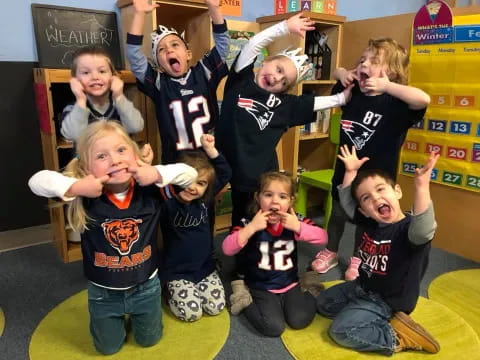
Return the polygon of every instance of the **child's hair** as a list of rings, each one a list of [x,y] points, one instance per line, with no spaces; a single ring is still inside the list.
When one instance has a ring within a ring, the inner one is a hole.
[[[110,69],[112,74],[116,74],[116,70],[108,53],[105,49],[98,46],[87,46],[77,49],[73,55],[71,69],[71,75],[76,77],[76,73],[78,65],[78,58],[84,55],[102,56],[105,57]]]
[[[90,156],[90,150],[96,141],[110,133],[115,133],[122,137],[129,146],[131,146],[138,158],[141,158],[140,152],[137,145],[129,136],[118,121],[97,121],[92,123],[83,131],[76,144],[77,157],[70,161],[67,165],[63,174],[67,176],[81,179],[85,177],[89,174],[89,166],[91,161]],[[77,197],[69,203],[67,211],[67,220],[74,231],[83,231],[88,229],[87,222],[89,220],[83,205],[83,197]]]
[[[272,181],[277,181],[281,182],[285,184],[288,192],[292,200],[293,205],[295,198],[295,184],[292,178],[289,173],[276,171],[271,171],[261,175],[259,181],[258,189],[255,194],[255,200],[251,205],[250,209],[253,215],[259,210],[259,206],[257,198],[259,194],[265,190],[269,186]]]
[[[369,40],[367,49],[372,51],[377,55],[382,52],[384,60],[388,67],[390,81],[401,84],[407,84],[408,78],[408,69],[409,59],[407,50],[396,41],[390,38],[382,38],[378,39],[371,39]]]
[[[379,169],[369,169],[367,170],[363,170],[358,172],[351,185],[351,195],[354,200],[359,204],[359,200],[357,194],[357,190],[360,185],[364,180],[368,178],[379,177],[385,180],[387,184],[394,188],[396,184],[395,180],[393,178],[390,174],[383,170]]]
[[[200,177],[205,172],[207,176],[208,186],[202,198],[205,202],[210,202],[213,198],[213,184],[215,180],[215,170],[208,158],[206,154],[202,151],[185,151],[181,152],[177,159],[177,162],[186,164],[196,169]]]
[[[278,54],[276,55],[267,56],[263,61],[264,63],[266,62],[270,62],[274,60],[279,60],[288,59],[289,61],[293,61],[287,57],[283,55]],[[291,82],[285,90],[284,92],[288,92],[292,87],[296,85],[296,83],[300,80],[297,78],[296,77],[295,81]]]

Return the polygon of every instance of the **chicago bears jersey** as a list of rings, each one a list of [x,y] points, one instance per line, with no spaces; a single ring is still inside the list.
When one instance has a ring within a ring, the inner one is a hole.
[[[113,194],[106,192],[99,197],[93,199],[85,198],[83,202],[88,217],[92,219],[88,224],[89,230],[81,233],[84,271],[87,279],[99,285],[112,288],[127,288],[144,282],[151,276],[158,267],[158,252],[156,243],[160,213],[160,205],[163,201],[158,187],[154,185],[142,187],[132,181],[124,201],[120,201]]]
[[[358,83],[352,90],[352,96],[350,101],[342,107],[342,116],[340,132],[340,145],[355,146],[358,158],[367,157],[371,159],[364,163],[360,170],[371,169],[381,169],[389,173],[394,179],[396,178],[399,153],[409,128],[422,119],[427,109],[411,110],[405,102],[386,93],[374,96],[367,96],[360,91]],[[338,199],[337,186],[342,183],[345,170],[344,163],[336,160],[336,166],[332,183],[332,193],[334,198]],[[331,92],[336,93],[345,90],[339,81]]]
[[[237,73],[232,66],[226,83],[224,97],[222,104],[220,119],[215,132],[217,145],[231,165],[233,173],[231,183],[233,188],[243,191],[252,191],[256,189],[259,176],[264,173],[271,170],[278,170],[278,163],[275,148],[281,137],[290,127],[307,123],[312,121],[314,100],[313,94],[297,96],[286,94],[274,94],[261,89],[254,81],[253,63]]]

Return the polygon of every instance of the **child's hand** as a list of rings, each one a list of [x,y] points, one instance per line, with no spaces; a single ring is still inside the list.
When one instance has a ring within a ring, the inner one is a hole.
[[[358,159],[356,152],[355,146],[352,146],[352,150],[350,151],[348,145],[344,145],[340,147],[340,149],[341,155],[337,155],[338,158],[344,162],[346,172],[353,171],[358,171],[358,170],[365,162],[369,160],[369,158],[367,157],[363,157],[362,159]]]
[[[75,97],[77,102],[80,102],[83,107],[86,107],[86,103],[87,99],[84,87],[83,86],[80,81],[76,77],[72,77],[69,81],[71,90]]]
[[[296,34],[303,38],[305,37],[306,30],[307,31],[315,30],[314,21],[310,20],[310,18],[307,18],[303,17],[303,13],[299,13],[291,17],[287,20],[287,25],[288,29],[291,34]]]
[[[349,102],[352,96],[352,89],[355,85],[352,83],[345,88],[343,92],[345,99],[346,104],[348,102]]]
[[[380,76],[381,77],[372,77],[367,79],[365,83],[365,86],[366,90],[371,91],[378,93],[385,93],[390,82],[389,78],[384,70],[382,70]]]
[[[281,217],[281,222],[286,229],[293,231],[296,233],[300,233],[300,222],[293,208],[290,208],[289,212],[283,212],[279,211],[278,213]]]
[[[343,68],[338,68],[335,73],[335,75],[340,82],[341,82],[342,86],[346,88],[350,85],[353,84],[354,80],[358,80],[355,69],[353,70],[347,70]]]
[[[217,7],[219,8],[221,4],[221,0],[205,0],[206,5],[209,7]]]
[[[149,143],[145,143],[140,149],[142,161],[148,165],[151,165],[153,160],[154,154],[152,149]]]
[[[159,7],[159,4],[151,1],[149,0],[133,0],[133,2],[134,8],[136,12],[148,13],[152,12],[155,8]]]
[[[415,177],[414,181],[416,186],[422,186],[427,185],[430,181],[433,168],[434,168],[437,161],[440,156],[440,154],[433,152],[431,152],[427,161],[425,165],[423,167],[415,169]]]
[[[138,166],[132,166],[127,169],[133,176],[137,183],[141,186],[147,186],[158,182],[160,175],[156,168],[148,164],[147,164],[140,160],[137,161]]]
[[[268,211],[264,212],[260,209],[259,210],[254,217],[251,222],[248,223],[249,227],[250,225],[252,229],[255,233],[256,232],[266,229],[268,224],[267,219],[268,221],[268,217],[272,211]]]
[[[201,144],[208,157],[212,159],[217,157],[219,155],[218,151],[215,147],[215,138],[213,135],[207,134],[203,134],[200,139]]]
[[[81,179],[80,179],[73,184],[65,194],[68,197],[73,197],[80,196],[90,198],[97,198],[102,194],[103,190],[104,183],[108,181],[110,177],[107,174],[99,178],[95,178],[93,175],[89,175]]]
[[[112,92],[113,99],[115,100],[119,98],[119,97],[123,95],[124,82],[117,76],[113,75],[115,76],[112,76],[111,84],[110,88]]]

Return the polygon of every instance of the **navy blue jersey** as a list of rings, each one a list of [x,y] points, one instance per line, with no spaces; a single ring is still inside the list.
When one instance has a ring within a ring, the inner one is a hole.
[[[124,288],[134,286],[147,280],[158,267],[158,260],[159,256],[156,244],[160,214],[159,209],[163,201],[158,187],[154,185],[142,187],[132,181],[124,201],[120,201],[113,194],[106,192],[99,197],[93,199],[85,198],[83,202],[88,217],[92,219],[88,223],[88,230],[81,234],[81,241],[84,271],[87,279],[102,286],[116,288]]]
[[[254,289],[269,290],[275,290],[282,289],[298,281],[298,270],[297,247],[294,232],[284,228],[280,223],[276,232],[270,225],[264,230],[256,232],[248,241],[244,248],[238,254],[238,258],[241,260],[244,271],[245,279],[247,286]],[[312,221],[297,214],[300,221],[313,225]],[[239,231],[242,227],[234,227],[232,232]],[[245,221],[244,226],[249,222]]]
[[[397,167],[400,150],[407,134],[408,129],[423,118],[426,108],[418,110],[410,110],[407,103],[386,93],[374,96],[368,96],[360,91],[358,83],[352,90],[351,100],[342,107],[342,116],[340,132],[340,145],[355,146],[358,158],[367,157],[371,159],[363,164],[360,170],[373,169],[381,169],[387,172],[395,179],[397,174]],[[337,186],[342,184],[345,170],[343,161],[337,161],[332,182],[332,196],[338,200]],[[344,87],[338,81],[331,93],[337,93],[343,91]]]
[[[278,170],[278,163],[275,149],[282,135],[291,127],[304,124],[312,121],[314,102],[313,94],[297,96],[286,94],[277,94],[271,93],[259,87],[254,81],[253,63],[236,73],[234,63],[231,68],[226,84],[220,119],[215,132],[218,149],[223,153],[232,167],[233,173],[231,184],[234,189],[247,192],[256,190],[258,180],[261,174],[273,170]]]
[[[216,90],[221,79],[227,75],[228,69],[218,52],[215,46],[194,66],[190,68],[186,75],[180,78],[175,78],[165,73],[159,72],[149,64],[145,75],[144,82],[137,81],[138,88],[153,100],[160,132],[162,151],[162,163],[171,163],[175,161],[180,151],[187,150],[193,150],[201,147],[200,139],[201,135],[207,133],[214,128],[218,120],[219,114]],[[132,44],[141,44],[142,37],[128,34],[128,42]],[[226,32],[226,25],[216,25],[222,28]]]
[[[209,205],[199,198],[187,204],[178,200],[173,186],[162,189],[162,194],[166,201],[162,207],[161,224],[164,246],[162,255],[161,277],[163,281],[169,281],[182,279],[197,283],[212,273],[215,268],[213,253],[213,235],[211,229],[208,210]],[[216,179],[213,185],[213,194],[218,193],[230,179],[231,173],[230,167],[223,156],[219,154],[217,158],[210,160],[215,167]]]

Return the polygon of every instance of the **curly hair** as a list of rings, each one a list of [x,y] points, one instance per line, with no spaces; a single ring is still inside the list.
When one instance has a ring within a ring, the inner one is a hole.
[[[370,50],[377,55],[383,54],[384,63],[387,64],[390,81],[401,84],[407,84],[408,80],[408,71],[409,59],[407,50],[396,41],[390,38],[381,38],[377,39],[370,39],[368,43],[367,50]]]

